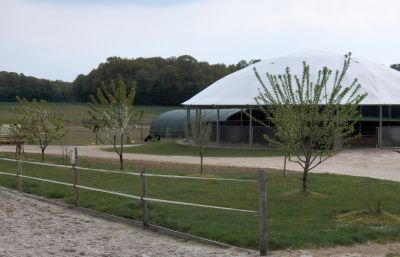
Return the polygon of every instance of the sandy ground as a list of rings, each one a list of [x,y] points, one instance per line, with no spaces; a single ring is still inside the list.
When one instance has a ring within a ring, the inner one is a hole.
[[[322,172],[351,175],[356,176],[363,176],[396,181],[400,181],[400,154],[390,149],[361,148],[359,149],[346,150],[331,158],[312,171],[315,172]],[[279,169],[283,169],[283,157],[208,157],[203,159],[206,165],[232,166],[241,167],[270,168]],[[183,156],[165,156],[155,155],[126,153],[123,158],[131,160],[138,160],[179,163],[195,164],[199,163],[199,157]],[[103,151],[106,146],[78,146],[78,150],[79,156],[118,159],[116,153]],[[50,154],[61,154],[61,147],[57,146],[49,146],[45,153]],[[38,146],[31,146],[27,145],[24,150],[27,152],[40,153]],[[9,145],[0,145],[0,151],[14,151],[16,147]],[[288,169],[298,171],[302,168],[297,164],[288,162]]]
[[[38,256],[42,257],[53,256],[84,256],[119,257],[130,256],[134,257],[167,256],[212,256],[216,257],[227,256],[259,256],[256,252],[249,253],[236,249],[225,249],[201,244],[191,241],[185,242],[181,240],[164,236],[135,227],[89,216],[74,210],[65,208],[34,199],[4,188],[0,188],[0,256],[13,257]],[[276,251],[271,253],[271,257],[384,257],[387,253],[400,253],[400,243],[395,243],[383,245],[373,243],[371,244],[321,249],[286,251]]]
[[[137,256],[143,257],[152,256],[214,256],[218,257],[227,256],[256,256],[256,255],[233,249],[224,249],[196,243],[191,241],[187,242],[164,236],[135,227],[85,215],[75,211],[33,199],[4,189],[0,189],[0,256],[20,257],[25,256],[39,257],[54,256],[96,256],[107,257],[116,256],[120,257]]]

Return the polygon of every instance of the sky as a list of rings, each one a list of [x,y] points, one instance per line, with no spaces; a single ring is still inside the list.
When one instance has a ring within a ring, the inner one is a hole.
[[[344,54],[351,51],[353,55],[388,65],[400,62],[400,1],[396,0],[300,0],[123,0],[0,0],[0,70],[11,71],[28,75],[55,80],[73,81],[78,74],[86,74],[96,67],[108,57],[115,56],[130,58],[159,56],[164,57],[179,56],[187,53],[200,61],[231,64],[243,60],[272,58],[294,53],[314,50]]]

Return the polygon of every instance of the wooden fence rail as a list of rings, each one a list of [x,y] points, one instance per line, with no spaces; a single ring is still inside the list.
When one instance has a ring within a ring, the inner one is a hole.
[[[158,177],[178,179],[183,179],[206,180],[223,181],[242,182],[256,182],[259,180],[247,179],[239,179],[221,178],[203,177],[187,176],[171,175],[167,175],[159,174],[145,173],[144,176],[151,177]],[[142,173],[119,171],[103,169],[90,168],[84,167],[75,166],[76,169],[83,171],[94,171],[106,173],[122,174],[124,175],[139,176],[139,177],[143,175]],[[21,163],[31,164],[38,165],[54,167],[70,169],[75,167],[67,165],[55,164],[38,162],[28,161],[24,161],[20,160]],[[16,160],[11,158],[4,158],[0,157],[0,160],[16,162]]]

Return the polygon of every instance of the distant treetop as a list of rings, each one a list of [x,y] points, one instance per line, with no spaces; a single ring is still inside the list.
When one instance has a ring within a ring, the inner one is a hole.
[[[392,64],[390,67],[398,71],[400,71],[400,64]]]

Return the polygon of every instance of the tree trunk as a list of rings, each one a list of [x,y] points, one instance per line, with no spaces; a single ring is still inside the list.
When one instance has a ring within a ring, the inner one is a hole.
[[[307,192],[307,183],[308,169],[308,165],[306,165],[304,169],[303,177],[302,182],[303,182],[302,187],[302,191],[305,195]]]
[[[120,170],[124,170],[123,156],[122,151],[119,155],[120,165]]]
[[[120,159],[120,170],[124,170],[123,157],[123,135],[121,135],[120,138],[120,155],[119,153]]]
[[[204,152],[203,154],[203,150],[201,147],[200,152],[200,173],[202,176],[203,172],[203,158]]]
[[[289,156],[285,155],[284,162],[283,177],[286,177],[286,172],[287,158]]]
[[[43,148],[41,148],[41,159],[43,163],[45,159],[44,156],[45,149]]]
[[[203,155],[201,155],[200,158],[200,173],[202,176],[203,172]]]

